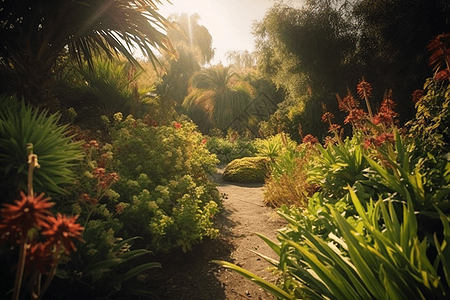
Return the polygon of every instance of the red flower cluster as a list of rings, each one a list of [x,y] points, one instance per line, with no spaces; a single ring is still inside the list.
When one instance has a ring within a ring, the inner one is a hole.
[[[1,240],[8,240],[14,243],[21,243],[28,239],[28,233],[32,228],[43,229],[42,234],[47,237],[47,242],[43,244],[35,244],[30,246],[29,253],[36,254],[49,249],[53,246],[63,245],[66,254],[75,249],[72,238],[81,239],[81,232],[83,229],[80,225],[75,223],[77,216],[69,218],[60,214],[55,219],[48,209],[55,203],[49,202],[50,198],[44,198],[44,193],[36,197],[32,196],[28,196],[21,192],[22,200],[16,200],[14,204],[3,204],[4,208],[1,209],[0,236]],[[43,257],[47,255],[38,254]],[[29,259],[33,259],[32,255]]]
[[[106,170],[103,168],[96,168],[93,172],[93,176],[94,178],[98,178],[98,185],[104,189],[108,189],[112,184],[119,181],[119,176],[116,172],[105,174]]]
[[[174,126],[176,129],[180,129],[182,126],[180,123],[176,122],[175,121]]]
[[[393,122],[394,118],[398,116],[398,115],[399,114],[394,111],[396,104],[389,96],[384,99],[382,103],[379,111],[373,118],[373,122],[376,126],[378,124],[391,125]]]
[[[450,78],[450,73],[448,69],[445,69],[440,71],[434,75],[434,79],[438,81],[444,81]]]
[[[362,79],[357,86],[357,92],[360,98],[363,99],[371,97],[372,88],[370,84],[363,78]]]
[[[44,225],[45,229],[42,233],[42,235],[46,236],[50,244],[62,246],[66,254],[68,254],[72,251],[76,251],[76,248],[72,240],[73,239],[78,239],[82,242],[81,235],[83,228],[81,225],[76,223],[78,216],[66,217],[68,216],[58,213],[56,217],[50,216],[46,224]]]
[[[302,142],[306,144],[306,143],[313,144],[311,145],[318,143],[318,139],[312,135],[310,134],[306,135],[303,139]]]
[[[338,102],[339,108],[341,111],[345,111],[349,112],[359,107],[359,103],[352,95],[350,90],[348,90],[348,94],[341,100],[339,96],[340,95],[336,95]]]
[[[365,145],[364,145],[366,149],[373,145],[376,147],[380,147],[383,143],[387,142],[394,143],[394,135],[391,133],[383,133],[375,137],[371,137],[367,139],[366,138]]]
[[[363,109],[357,108],[353,108],[355,109],[350,110],[348,116],[345,118],[344,123],[345,124],[352,123],[350,124],[356,125],[360,124],[364,121],[363,120],[367,119],[367,114]]]
[[[39,229],[44,225],[51,214],[48,209],[54,205],[54,203],[49,202],[50,198],[45,198],[43,193],[36,197],[26,195],[22,192],[20,192],[21,200],[15,200],[14,204],[3,204],[4,208],[1,209],[2,220],[0,223],[0,240],[8,240],[14,243],[20,243],[22,238],[26,238],[28,231],[32,228],[36,227]]]
[[[33,270],[38,270],[42,274],[47,274],[49,267],[52,267],[54,263],[54,260],[51,249],[51,245],[49,241],[45,242],[38,242],[35,240],[33,240],[27,249],[26,254],[25,264],[26,268],[25,274],[29,273]]]
[[[331,123],[331,120],[334,119],[334,114],[330,112],[326,111],[322,116],[322,122],[327,123]]]

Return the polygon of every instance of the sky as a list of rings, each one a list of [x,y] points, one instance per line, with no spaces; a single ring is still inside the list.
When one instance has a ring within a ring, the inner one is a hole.
[[[252,25],[254,21],[261,21],[264,17],[268,9],[281,0],[170,0],[171,4],[166,1],[162,0],[162,5],[159,5],[159,13],[167,18],[171,13],[187,13],[190,15],[197,13],[200,17],[199,24],[205,26],[210,33],[213,39],[213,48],[215,48],[215,54],[212,65],[222,62],[224,65],[228,64],[225,54],[229,51],[240,51],[247,50],[252,53],[255,48],[252,32]],[[284,2],[296,7],[301,7],[303,0],[285,0]]]

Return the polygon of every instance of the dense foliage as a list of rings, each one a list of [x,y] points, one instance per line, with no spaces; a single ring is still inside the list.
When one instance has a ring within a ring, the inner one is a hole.
[[[1,44],[0,53],[1,61],[0,66],[1,84],[0,91],[25,96],[26,101],[41,105],[51,105],[54,110],[56,104],[53,92],[53,88],[56,76],[64,66],[63,61],[65,56],[69,56],[80,64],[85,60],[91,68],[95,54],[102,53],[111,58],[116,57],[118,53],[123,54],[133,65],[140,65],[132,55],[133,47],[139,48],[155,65],[158,61],[154,51],[167,51],[175,56],[175,51],[169,39],[162,29],[166,29],[171,26],[164,17],[157,13],[155,4],[162,1],[145,0],[136,2],[124,0],[112,1],[95,1],[91,0],[73,1],[22,1],[8,0],[2,2],[0,34]]]
[[[114,167],[121,177],[114,190],[120,195],[119,200],[128,204],[129,208],[124,211],[123,217],[124,224],[123,231],[126,236],[143,235],[150,235],[148,240],[153,250],[168,250],[174,247],[180,247],[184,250],[188,250],[195,243],[199,241],[205,236],[214,237],[218,232],[212,228],[212,218],[218,210],[220,203],[219,194],[216,188],[206,176],[215,170],[216,158],[210,154],[204,145],[203,138],[195,129],[194,124],[186,122],[180,123],[175,122],[171,125],[165,126],[154,126],[146,124],[145,120],[135,120],[130,116],[123,120],[120,114],[116,114],[111,128],[112,148],[114,155]]]
[[[326,134],[326,129],[318,125],[316,115],[321,109],[321,102],[325,103],[329,111],[335,114],[341,123],[343,119],[339,114],[334,94],[342,92],[360,77],[364,76],[379,88],[374,95],[380,100],[385,90],[392,89],[401,105],[398,109],[400,121],[405,122],[414,116],[414,109],[409,100],[410,91],[420,88],[428,74],[426,45],[430,39],[448,29],[447,19],[449,8],[447,1],[436,0],[392,1],[347,1],[310,0],[300,8],[295,8],[285,4],[275,4],[267,13],[263,20],[255,24],[254,33],[259,54],[259,70],[288,92],[288,98],[272,121],[274,129],[281,125],[296,141],[302,140],[297,128],[300,122],[304,134],[312,134],[321,138]],[[382,102],[375,100],[373,106],[378,107]]]
[[[278,211],[290,224],[278,234],[278,244],[261,236],[280,258],[275,260],[264,257],[275,266],[280,275],[279,285],[275,286],[244,269],[226,262],[217,262],[253,280],[276,296],[283,299],[391,299],[445,299],[450,292],[450,267],[447,262],[449,250],[450,179],[449,175],[448,145],[443,137],[447,137],[446,119],[439,111],[445,111],[448,95],[441,92],[448,89],[448,72],[445,64],[441,64],[435,77],[427,80],[425,87],[427,92],[416,93],[416,105],[418,110],[415,118],[409,123],[410,127],[399,132],[395,124],[394,104],[391,93],[386,94],[379,111],[373,115],[368,101],[367,112],[360,108],[359,102],[349,93],[344,99],[338,98],[339,107],[348,113],[346,120],[354,129],[353,136],[342,141],[337,124],[332,122],[332,114],[326,110],[322,117],[330,126],[330,132],[333,136],[328,139],[326,147],[317,144],[317,152],[309,158],[307,180],[320,188],[307,202],[305,208],[284,206]],[[363,80],[358,85],[358,94],[362,100],[367,100],[372,91],[370,84]],[[443,47],[444,37],[439,37],[433,42]],[[437,61],[442,60],[447,56],[438,56]]]

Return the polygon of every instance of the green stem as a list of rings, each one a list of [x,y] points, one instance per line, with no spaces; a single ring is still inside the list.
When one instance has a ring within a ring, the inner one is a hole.
[[[13,296],[13,300],[17,300],[19,299],[20,291],[22,283],[25,264],[26,253],[27,243],[27,238],[25,235],[22,239],[20,246],[19,258],[17,266],[17,268],[14,285]]]
[[[52,269],[51,269],[43,287],[40,294],[39,295],[38,300],[40,300],[42,296],[46,291],[53,279],[56,273],[58,264],[59,264],[61,248],[58,246],[56,250],[57,251],[56,254],[58,255],[56,259],[55,258],[52,265]]]
[[[364,91],[364,96],[366,103],[366,104],[368,111],[370,119],[373,120],[373,115],[369,101],[368,97],[365,90]]]

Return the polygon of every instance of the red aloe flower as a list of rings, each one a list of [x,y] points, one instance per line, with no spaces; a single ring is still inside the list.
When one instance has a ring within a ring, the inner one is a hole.
[[[382,133],[382,134],[373,139],[373,141],[372,141],[375,146],[378,147],[380,146],[387,141],[388,142],[393,143],[394,141],[394,135],[391,133]]]
[[[355,108],[351,110],[346,118],[345,117],[344,124],[346,124],[351,123],[356,125],[357,124],[361,123],[363,120],[367,118],[367,114],[363,109],[357,108]]]
[[[100,177],[100,178],[104,177],[105,169],[103,168],[99,168],[101,167],[97,168],[93,171],[94,178],[96,178]]]
[[[54,205],[54,203],[49,202],[50,198],[44,198],[44,192],[37,197],[25,195],[23,192],[19,192],[22,198],[21,200],[15,200],[14,204],[3,204],[4,208],[1,209],[2,220],[0,224],[0,239],[7,239],[16,242],[18,239],[16,235],[22,236],[26,236],[29,230],[35,227],[40,228],[46,224],[46,220],[51,215],[48,209]]]
[[[303,139],[302,142],[306,144],[307,143],[314,144],[318,143],[318,139],[312,135],[310,134],[306,135]]]
[[[68,217],[59,213],[58,213],[55,219],[53,216],[48,218],[48,224],[45,225],[46,229],[42,233],[42,235],[46,236],[51,244],[56,245],[62,245],[66,254],[68,254],[72,251],[76,251],[76,248],[72,240],[74,238],[82,241],[81,234],[83,227],[79,224],[76,223],[77,216]]]
[[[330,121],[334,118],[334,114],[330,112],[326,111],[322,116],[322,122],[326,123],[329,122],[327,123],[332,122]]]
[[[49,249],[51,245],[47,242],[45,243],[33,241],[32,243],[28,245],[27,249],[26,260],[25,266],[26,266],[25,276],[34,270],[38,270],[42,274],[46,274],[54,262],[53,258],[52,253]]]
[[[336,132],[342,127],[338,124],[331,124],[329,127],[329,128],[328,132],[333,133],[331,132]]]
[[[385,98],[382,103],[379,112],[373,118],[373,123],[376,125],[380,123],[387,125],[391,125],[393,121],[394,118],[398,116],[398,113],[397,113],[393,110],[396,105],[394,101],[393,101],[389,98]]]
[[[348,94],[342,100],[337,96],[339,108],[341,111],[345,111],[350,112],[350,111],[359,107],[359,103],[352,95],[350,90],[348,90]]]
[[[371,97],[371,93],[372,89],[371,85],[363,78],[362,79],[357,86],[357,92],[360,98],[363,99]]]

